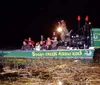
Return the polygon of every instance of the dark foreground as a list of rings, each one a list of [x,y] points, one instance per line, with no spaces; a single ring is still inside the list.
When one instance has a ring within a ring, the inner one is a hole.
[[[16,62],[14,61],[15,64],[11,63],[11,60],[7,60],[4,69],[3,67],[4,71],[5,72],[1,72],[0,75],[0,85],[99,85],[100,83],[100,66],[99,64],[95,64],[91,62],[89,62],[85,60],[78,61],[78,60],[59,59],[41,59],[31,60],[19,59],[20,62]],[[58,84],[58,83],[62,83],[63,84]],[[26,64],[22,64],[25,63],[26,61]],[[32,63],[29,63],[30,62]]]

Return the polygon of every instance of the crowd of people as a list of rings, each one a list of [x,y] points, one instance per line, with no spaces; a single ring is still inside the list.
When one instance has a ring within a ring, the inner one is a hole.
[[[57,49],[58,43],[58,39],[55,33],[54,31],[53,34],[51,38],[49,36],[46,40],[43,35],[41,35],[41,39],[40,42],[35,43],[35,42],[31,40],[31,37],[28,38],[30,39],[25,39],[23,42],[23,46],[22,46],[21,50],[52,50],[50,49],[54,50]],[[58,26],[62,28],[62,32],[60,32],[60,35],[61,41],[65,42],[63,41],[65,41],[65,37],[67,33],[68,35],[68,28],[67,30],[66,24],[64,20],[60,20],[62,21],[58,22]],[[67,38],[67,40],[68,40],[68,39]]]
[[[43,35],[41,35],[41,39],[40,42],[35,43],[31,38],[30,36],[29,39],[25,39],[23,42],[23,44],[21,48],[21,50],[56,50],[57,48],[58,42],[57,37],[54,31],[53,34],[51,38],[49,36],[46,40]]]

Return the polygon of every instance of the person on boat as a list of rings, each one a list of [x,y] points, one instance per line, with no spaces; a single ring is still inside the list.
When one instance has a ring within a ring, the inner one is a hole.
[[[59,22],[59,24],[62,29],[61,35],[60,36],[62,41],[64,42],[65,40],[66,35],[68,34],[68,30],[66,24],[64,20],[61,20],[61,22]]]
[[[46,43],[46,48],[47,50],[51,50],[51,40],[48,36]]]
[[[41,48],[39,42],[37,42],[35,48],[36,51],[39,51]]]
[[[31,42],[29,42],[28,45],[30,46],[30,50],[33,50],[34,48]]]
[[[41,40],[44,44],[45,43],[45,39],[43,35],[41,35]]]
[[[41,50],[45,50],[46,48],[45,43],[42,42],[44,41],[40,41],[40,44]]]
[[[24,40],[23,42],[23,46],[22,44],[21,50],[32,50],[32,49],[29,44],[27,44]]]
[[[61,23],[62,31],[66,34],[64,35],[68,34],[68,30],[66,24],[64,20],[61,20]]]
[[[53,32],[52,39],[53,41],[55,37],[57,37],[55,32]]]
[[[54,40],[51,40],[52,44],[52,49],[55,50],[57,49],[58,41],[57,42],[57,37],[55,37]]]
[[[31,45],[33,48],[35,43],[32,39],[31,41],[31,37],[29,37],[28,41],[26,38],[25,41],[29,43],[27,44],[31,43]]]

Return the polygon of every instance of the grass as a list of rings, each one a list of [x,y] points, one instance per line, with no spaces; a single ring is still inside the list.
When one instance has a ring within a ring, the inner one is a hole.
[[[62,82],[62,85],[99,85],[100,81],[100,65],[92,63],[88,63],[82,62],[80,60],[76,62],[74,60],[68,59],[48,59],[44,58],[34,59],[33,60],[29,59],[19,59],[15,58],[17,59],[5,59],[5,72],[1,73],[0,75],[3,75],[2,81],[0,78],[0,84],[3,85],[58,85],[59,82]],[[15,66],[16,67],[11,67],[11,64],[14,64]],[[19,65],[25,65],[25,68],[21,68],[23,67]],[[7,73],[10,73],[8,76]],[[20,68],[17,67],[20,66]],[[6,74],[6,78],[5,76]],[[18,75],[15,75],[16,74]],[[13,76],[14,75],[16,76]],[[22,76],[23,75],[25,76]]]

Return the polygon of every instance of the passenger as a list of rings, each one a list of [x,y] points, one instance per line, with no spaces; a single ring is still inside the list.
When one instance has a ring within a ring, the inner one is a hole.
[[[43,41],[40,41],[40,44],[41,50],[45,50],[46,48],[45,43],[44,45]]]
[[[23,42],[23,46],[22,44],[21,50],[31,50],[30,44],[29,46],[24,40]]]
[[[33,44],[29,42],[28,45],[30,46],[30,50],[33,50],[35,48],[31,45]]]
[[[62,31],[60,35],[62,41],[64,42],[66,38],[64,37],[69,33],[66,25],[66,24],[64,20],[61,20],[60,27],[61,25]]]
[[[25,41],[28,42],[28,45],[30,42],[33,48],[35,43],[34,42],[34,41],[31,40],[31,37],[29,37],[28,41],[26,38]]]
[[[51,40],[52,44],[52,49],[55,50],[57,49],[58,41],[57,42],[57,37],[55,37],[54,40]]]
[[[55,33],[56,32],[53,32],[52,39],[53,41],[55,37],[57,37]]]
[[[40,46],[39,42],[37,42],[35,48],[36,51],[39,51],[41,47]]]
[[[44,44],[45,43],[45,39],[43,35],[41,35],[41,42],[42,40]]]
[[[46,43],[46,48],[47,50],[51,50],[51,40],[48,36]]]

